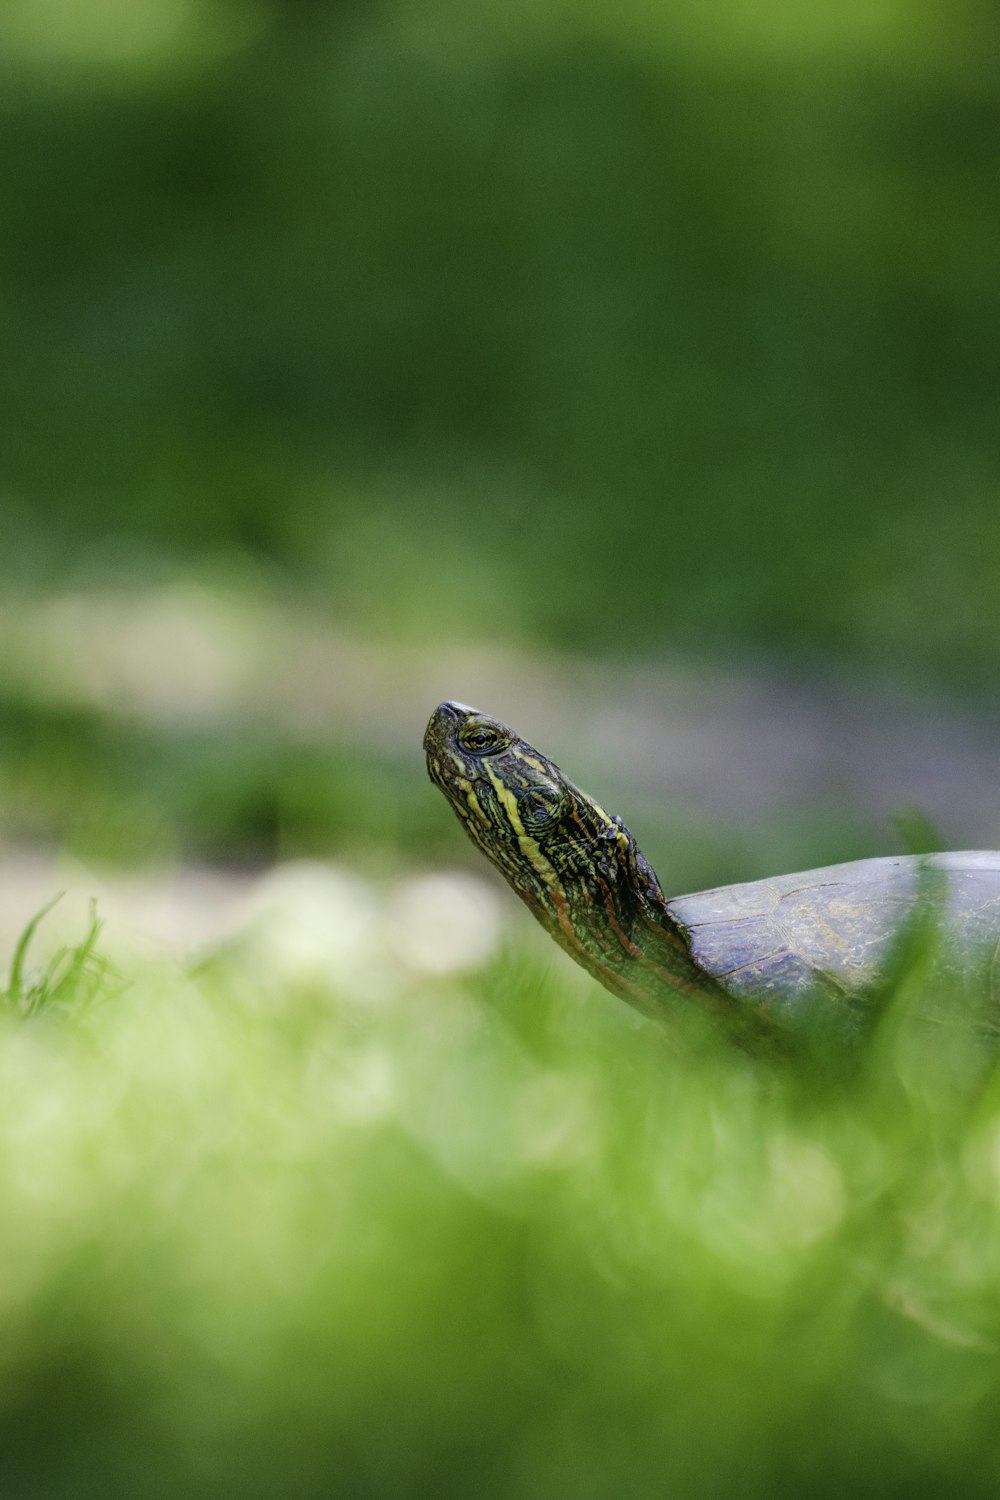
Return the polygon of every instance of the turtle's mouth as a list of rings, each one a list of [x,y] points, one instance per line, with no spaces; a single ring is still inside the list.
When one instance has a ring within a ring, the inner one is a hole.
[[[456,702],[446,701],[438,705],[430,717],[423,738],[423,745],[428,773],[432,782],[441,790],[460,814],[468,817],[470,788],[477,782],[476,768],[470,765],[457,747],[456,734],[461,724],[476,711]]]
[[[426,755],[438,754],[449,747],[449,742],[453,741],[455,731],[460,724],[472,717],[480,716],[478,710],[456,701],[446,700],[438,705],[431,715],[427,725],[423,739],[423,747]]]
[[[453,705],[449,702],[444,702],[437,707],[430,717],[426,727],[422,742],[424,751],[429,757],[441,748],[442,731],[449,722],[453,722],[457,716],[454,711]]]

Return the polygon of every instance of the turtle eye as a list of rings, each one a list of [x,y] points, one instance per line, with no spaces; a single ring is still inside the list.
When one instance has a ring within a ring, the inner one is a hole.
[[[459,741],[463,748],[477,754],[485,754],[506,747],[510,739],[498,725],[480,722],[472,722],[463,725],[458,734]]]

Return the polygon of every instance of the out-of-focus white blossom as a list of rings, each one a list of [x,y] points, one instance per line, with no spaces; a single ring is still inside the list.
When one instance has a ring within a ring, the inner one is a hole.
[[[409,975],[442,975],[475,968],[489,959],[499,939],[502,920],[499,898],[486,881],[461,873],[427,873],[385,886],[333,863],[311,860],[285,862],[260,873],[232,872],[193,865],[158,873],[96,871],[73,861],[34,853],[21,859],[15,852],[0,862],[0,947],[10,954],[28,922],[60,891],[64,895],[40,923],[31,944],[31,962],[42,963],[60,946],[80,942],[87,929],[92,904],[102,922],[101,950],[113,957],[169,957],[200,960],[225,949],[267,983],[321,984],[368,999],[387,994]]]
[[[426,973],[441,974],[478,966],[487,960],[496,947],[502,921],[495,892],[483,881],[463,873],[426,873],[405,881],[388,903],[385,914],[386,935],[393,952],[409,967]]]

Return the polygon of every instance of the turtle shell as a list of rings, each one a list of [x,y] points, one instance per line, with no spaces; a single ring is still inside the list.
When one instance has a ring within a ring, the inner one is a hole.
[[[931,855],[873,858],[676,897],[666,907],[685,935],[696,963],[730,993],[779,1011],[819,988],[854,996],[876,982],[906,924],[924,909],[940,924],[943,957],[955,968],[984,963],[991,994],[1000,994],[998,963],[1000,924],[1000,851],[973,851]]]

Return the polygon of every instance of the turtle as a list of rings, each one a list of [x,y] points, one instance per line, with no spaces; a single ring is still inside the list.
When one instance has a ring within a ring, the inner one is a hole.
[[[950,967],[968,972],[975,954],[978,980],[993,1005],[1000,990],[1000,851],[977,851],[870,858],[668,898],[628,827],[566,778],[558,766],[499,719],[456,701],[445,701],[430,716],[423,743],[431,780],[442,790],[468,834],[559,945],[612,993],[649,1015],[665,1020],[681,1001],[694,1001],[749,1039],[770,1029],[792,1030],[824,1004],[856,1032],[897,950],[899,936],[924,910],[932,913]]]

